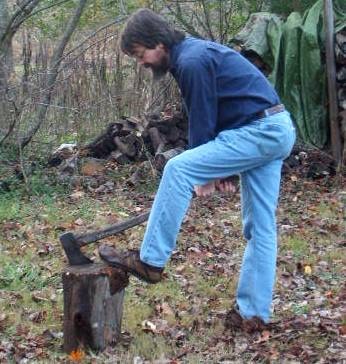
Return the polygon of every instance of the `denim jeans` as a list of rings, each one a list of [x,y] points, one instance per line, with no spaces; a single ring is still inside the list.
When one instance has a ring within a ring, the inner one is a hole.
[[[241,128],[221,131],[215,139],[197,147],[186,151],[168,161],[164,169],[163,174],[152,208],[140,252],[141,260],[155,267],[164,267],[176,245],[176,240],[181,224],[189,206],[195,185],[203,185],[214,180],[225,178],[240,173],[243,231],[247,244],[243,258],[237,291],[236,299],[240,313],[244,318],[259,317],[266,322],[269,321],[275,275],[277,244],[276,221],[275,215],[279,192],[282,162],[290,153],[295,140],[295,131],[288,111],[280,113],[254,121]]]

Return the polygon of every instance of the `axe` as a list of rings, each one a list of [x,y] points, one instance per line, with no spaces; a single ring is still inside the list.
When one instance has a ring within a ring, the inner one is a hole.
[[[81,234],[75,234],[71,232],[66,232],[60,236],[60,241],[68,259],[70,265],[81,265],[88,264],[92,263],[92,260],[85,256],[81,251],[81,247],[93,242],[95,242],[109,236],[114,235],[118,233],[140,224],[148,220],[150,212],[146,212],[139,215],[119,223],[112,225],[106,227],[100,230],[95,231],[91,231]]]

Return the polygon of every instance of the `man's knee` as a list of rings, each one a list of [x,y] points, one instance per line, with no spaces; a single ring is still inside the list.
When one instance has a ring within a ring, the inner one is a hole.
[[[182,155],[179,155],[175,157],[170,159],[166,164],[163,173],[163,177],[161,178],[168,179],[174,181],[175,185],[183,187],[185,189],[192,189],[192,183],[193,185],[191,178],[190,179],[187,173],[186,173],[188,169],[187,170],[186,162],[180,156]]]
[[[176,175],[183,174],[184,172],[185,166],[185,162],[182,157],[182,154],[180,154],[176,156],[170,159],[169,159],[164,168],[164,174],[172,174]]]

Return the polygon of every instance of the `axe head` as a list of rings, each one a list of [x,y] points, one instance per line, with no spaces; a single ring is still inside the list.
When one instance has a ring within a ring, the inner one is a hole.
[[[60,241],[62,245],[68,259],[70,265],[83,265],[93,263],[92,260],[87,257],[82,253],[80,248],[81,248],[77,241],[75,237],[72,232],[68,232],[63,234],[60,236]]]

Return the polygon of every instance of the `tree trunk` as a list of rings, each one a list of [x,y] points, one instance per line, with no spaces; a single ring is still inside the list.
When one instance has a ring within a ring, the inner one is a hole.
[[[64,348],[65,352],[69,353],[80,348],[90,348],[96,351],[103,351],[107,345],[115,344],[119,338],[121,331],[121,326],[123,307],[124,289],[128,283],[128,276],[122,271],[118,269],[110,267],[102,263],[75,266],[68,266],[65,270],[63,274],[64,306]]]
[[[10,19],[8,9],[7,0],[0,0],[0,39],[4,39],[0,44],[0,82],[1,96],[3,96],[3,92],[6,90],[9,76],[13,68],[12,57],[12,37],[6,36],[6,32]]]

